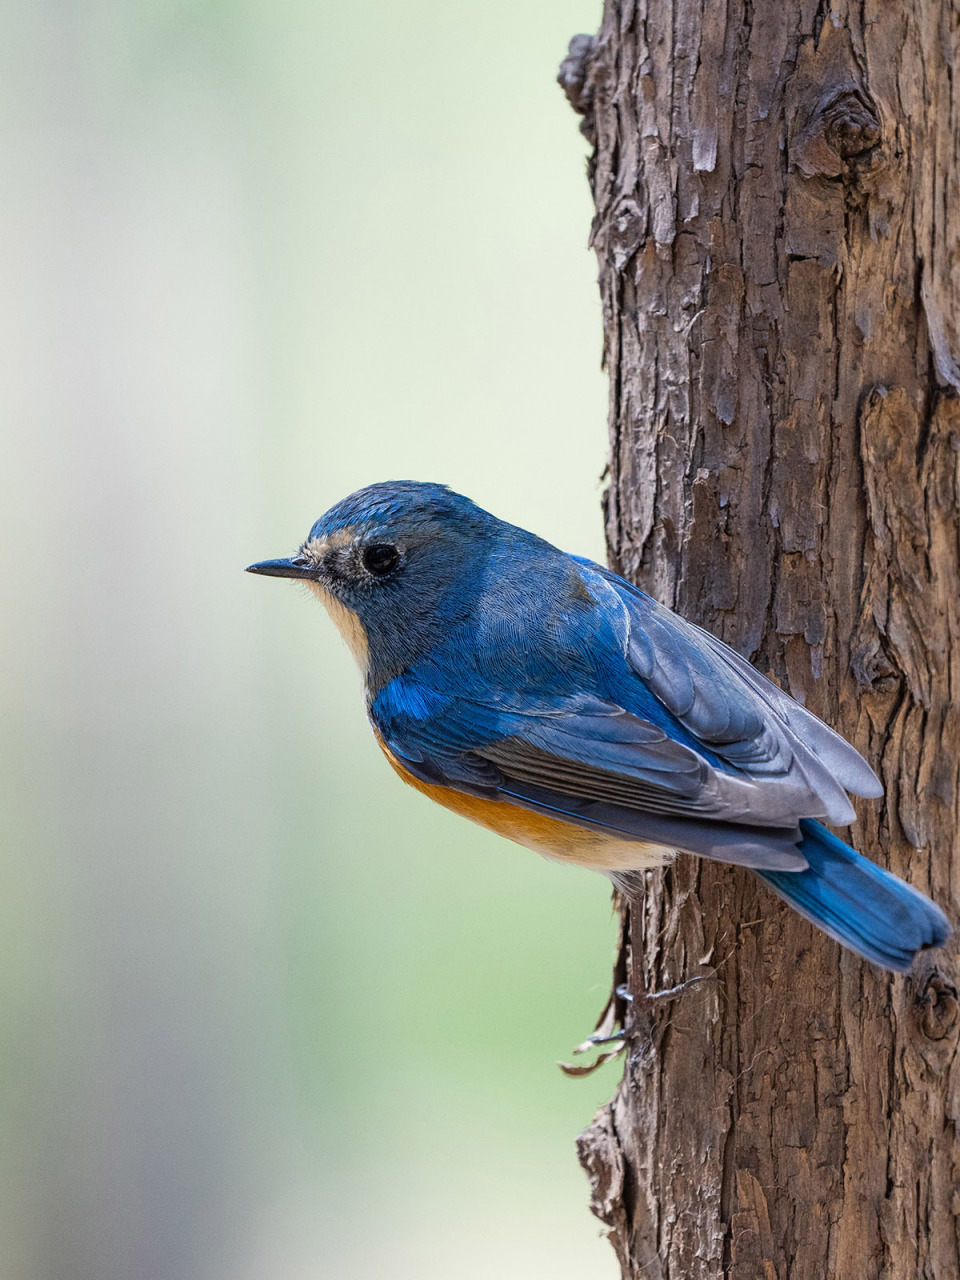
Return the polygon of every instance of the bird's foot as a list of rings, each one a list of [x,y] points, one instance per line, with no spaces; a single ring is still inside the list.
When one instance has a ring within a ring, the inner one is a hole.
[[[618,1023],[622,1023],[624,1005],[617,991],[612,991],[601,1014],[594,1032],[571,1051],[575,1055],[580,1055],[594,1050],[603,1045],[611,1045],[616,1046],[598,1054],[594,1061],[583,1065],[559,1062],[560,1069],[568,1076],[577,1077],[588,1075],[607,1062],[618,1056],[625,1047],[625,1031],[622,1026],[617,1030]]]
[[[618,984],[602,1014],[596,1030],[572,1051],[576,1056],[607,1046],[612,1046],[599,1053],[594,1062],[581,1066],[562,1062],[558,1064],[565,1074],[578,1077],[590,1074],[600,1066],[618,1056],[626,1046],[626,1041],[632,1029],[623,1024],[623,1005],[630,1006],[635,1012],[630,1024],[635,1024],[637,1014],[640,1010],[657,1002],[676,998],[688,989],[716,975],[712,974],[700,974],[667,989],[636,994],[630,991],[626,984]]]
[[[603,1034],[596,1032],[587,1037],[583,1044],[576,1047],[573,1051],[575,1053],[581,1052],[588,1047],[612,1043],[624,1040],[626,1033],[626,1029],[622,1026],[621,1028],[608,1034]]]
[[[620,999],[632,1004],[670,999],[674,998],[684,991],[714,975],[702,973],[672,987],[660,991],[644,992],[637,996],[630,992],[626,984],[622,984],[616,988],[616,994]]]
[[[640,1002],[651,1002],[674,998],[679,995],[685,990],[701,982],[711,975],[698,975],[670,988],[659,991],[643,993],[639,998]],[[624,1039],[627,1033],[626,1028],[622,1028],[609,1034],[603,1034],[598,1031],[587,1038],[586,1044],[600,1045]],[[616,987],[616,995],[622,1000],[630,1004],[636,1004],[636,999],[624,983]]]

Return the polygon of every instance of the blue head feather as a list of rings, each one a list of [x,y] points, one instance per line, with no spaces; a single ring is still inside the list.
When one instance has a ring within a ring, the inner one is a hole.
[[[368,685],[372,692],[452,636],[460,627],[488,616],[499,627],[516,602],[506,596],[529,599],[531,593],[547,589],[551,578],[570,577],[569,561],[559,551],[528,532],[497,519],[465,497],[440,484],[402,481],[371,485],[343,499],[314,523],[298,557],[318,586],[360,621],[368,645]],[[397,566],[381,576],[369,571],[365,558],[374,547],[396,549]],[[495,561],[500,572],[490,572]]]
[[[441,523],[478,522],[478,517],[490,522],[493,518],[467,498],[452,491],[448,486],[436,483],[409,481],[393,481],[369,485],[343,498],[318,519],[310,530],[309,539],[322,539],[351,528],[362,529],[367,535],[388,537]]]

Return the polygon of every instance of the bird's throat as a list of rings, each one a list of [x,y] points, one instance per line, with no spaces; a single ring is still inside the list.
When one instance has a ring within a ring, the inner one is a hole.
[[[348,646],[365,678],[369,672],[369,646],[366,631],[358,615],[346,606],[321,584],[315,581],[307,581],[308,587],[321,601]]]

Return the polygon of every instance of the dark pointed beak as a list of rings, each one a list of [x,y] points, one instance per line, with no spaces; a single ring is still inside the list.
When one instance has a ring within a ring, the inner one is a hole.
[[[245,571],[251,573],[269,576],[284,577],[304,579],[314,579],[316,575],[316,570],[314,566],[298,558],[287,558],[263,561],[248,566]]]

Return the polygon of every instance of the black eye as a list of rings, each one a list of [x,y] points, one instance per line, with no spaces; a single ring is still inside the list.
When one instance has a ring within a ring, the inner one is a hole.
[[[395,570],[400,562],[400,553],[395,546],[388,544],[378,544],[366,548],[363,552],[362,558],[365,569],[374,576],[386,576]]]

